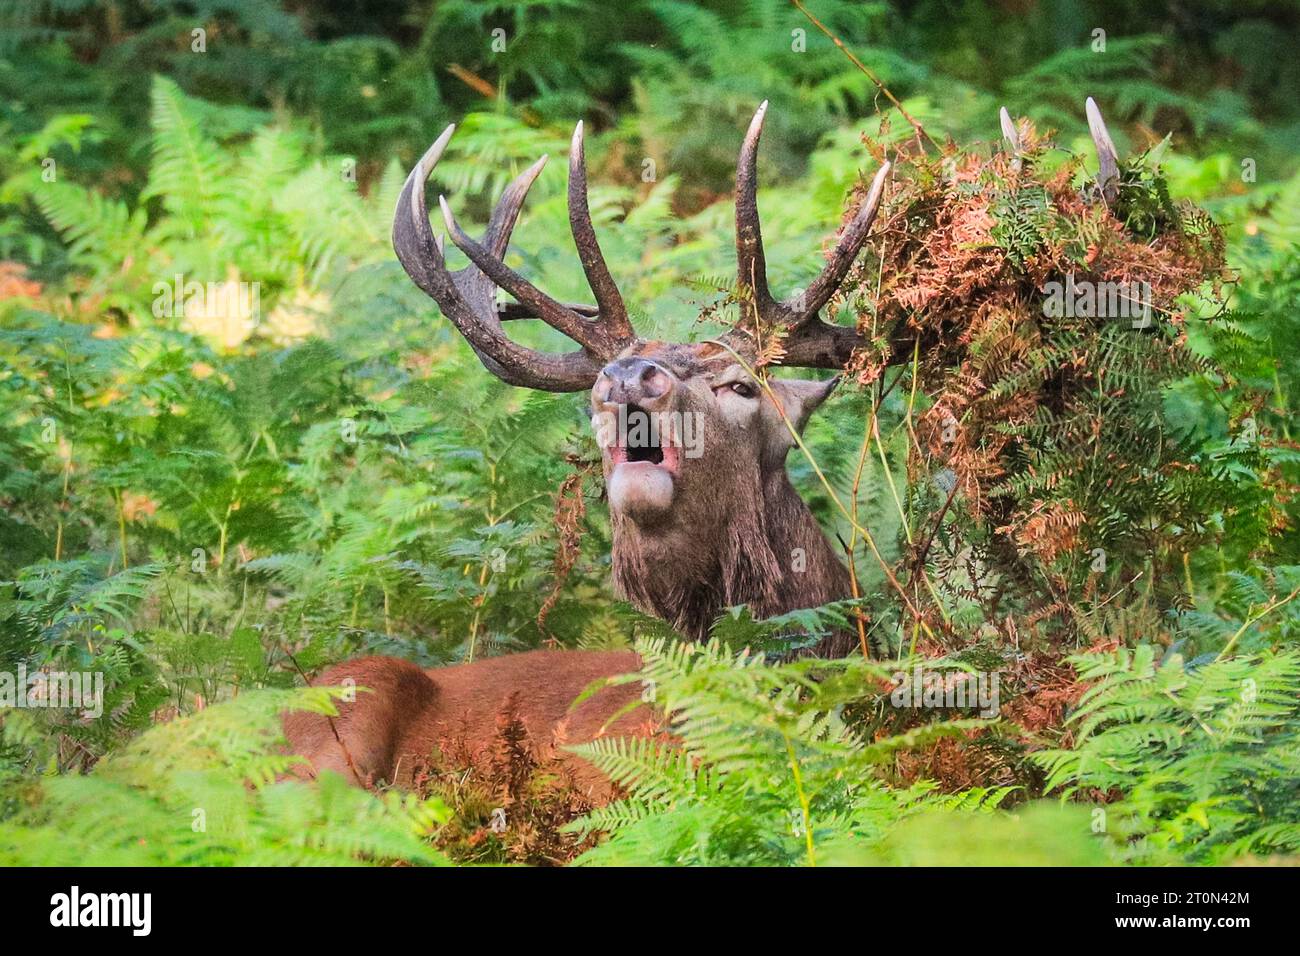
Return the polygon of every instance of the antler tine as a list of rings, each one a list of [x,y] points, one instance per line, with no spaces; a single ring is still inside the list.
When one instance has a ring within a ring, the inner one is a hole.
[[[1087,97],[1085,104],[1085,110],[1091,135],[1095,145],[1099,161],[1098,184],[1103,197],[1108,204],[1113,203],[1118,196],[1119,180],[1118,154],[1100,111],[1093,97]]]
[[[1016,172],[1020,171],[1023,163],[1022,159],[1023,143],[1019,130],[1008,111],[1005,107],[1000,107],[999,112],[1000,125],[1002,133],[1007,142],[1009,150],[1012,156],[1011,169]]]
[[[1019,154],[1022,150],[1022,144],[1018,129],[1007,109],[1003,106],[999,108],[999,116],[1002,135],[1006,139],[1012,154]]]
[[[584,350],[560,355],[541,352],[519,346],[504,335],[492,301],[493,294],[474,265],[454,274],[447,270],[440,243],[435,240],[429,223],[424,186],[454,132],[454,125],[449,125],[414,167],[406,179],[395,210],[392,240],[398,259],[417,286],[436,301],[443,313],[466,339],[487,369],[508,384],[550,391],[574,391],[590,387],[599,371],[599,363]],[[504,248],[525,195],[541,167],[535,165],[513,182],[493,214],[487,237],[490,246]]]
[[[498,258],[504,255],[526,195],[545,163],[543,158],[514,180],[503,193],[493,210],[482,244]],[[494,312],[499,321],[538,318],[536,311],[518,302],[496,302],[496,285],[477,266],[471,265],[449,273],[458,290],[476,313]],[[593,317],[598,313],[595,307],[583,304],[566,303],[565,307],[583,316]],[[445,260],[444,236],[435,234],[434,242],[438,252]]]
[[[864,202],[832,252],[824,269],[809,285],[802,297],[802,302],[792,309],[794,320],[801,324],[813,320],[838,289],[867,239],[881,200],[885,184],[892,166],[886,161],[877,172]]]
[[[525,306],[533,310],[549,325],[598,356],[612,356],[599,325],[585,319],[539,290],[464,232],[456,221],[444,196],[439,196],[439,202],[443,217],[451,239],[491,281],[511,294]]]
[[[546,157],[542,157],[507,186],[494,208],[482,241],[485,248],[498,258],[504,255],[527,194],[546,162]],[[496,300],[496,284],[476,266],[472,265],[452,274],[466,299],[476,312],[493,311],[500,319],[501,306]],[[442,237],[438,236],[439,251],[443,252]]]
[[[405,270],[418,287],[439,302],[456,291],[444,262],[440,243],[436,242],[428,222],[424,193],[425,181],[440,158],[455,129],[453,124],[448,126],[429,148],[408,175],[399,197],[395,211],[392,237],[395,251]],[[453,306],[459,302],[453,304],[452,311],[465,312]]]
[[[496,303],[496,309],[500,322],[538,318],[534,310],[518,302],[500,301]],[[575,303],[564,303],[565,307],[586,318],[595,318],[599,313],[598,307],[590,305]]]
[[[785,327],[784,352],[777,365],[819,368],[843,367],[863,339],[854,327],[833,325],[817,318],[820,312],[841,285],[869,235],[891,167],[885,162],[874,178],[866,199],[842,234],[821,273],[810,283],[805,292],[782,302],[773,299],[767,281],[765,260],[757,202],[757,150],[768,105],[765,100],[756,111],[741,148],[737,166],[736,205],[736,237],[739,284],[752,293],[759,322]],[[739,330],[724,337],[734,346],[752,348],[746,334]]]
[[[576,125],[569,154],[568,207],[571,230],[584,272],[597,303],[600,323],[613,338],[620,340],[631,340],[635,335],[625,304],[601,252],[590,215],[584,145],[584,124],[580,120]]]
[[[772,298],[767,281],[765,257],[757,204],[757,150],[769,101],[764,100],[755,113],[742,144],[737,163],[735,206],[736,216],[736,238],[738,281],[741,287],[750,290],[760,319],[772,321],[784,318],[782,306]]]

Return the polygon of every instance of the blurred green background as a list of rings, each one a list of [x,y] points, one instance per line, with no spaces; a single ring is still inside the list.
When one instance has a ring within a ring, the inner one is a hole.
[[[272,117],[301,119],[315,150],[354,159],[364,189],[393,157],[408,165],[446,123],[485,113],[526,125],[534,141],[498,143],[462,187],[502,175],[493,162],[520,156],[583,119],[599,134],[601,179],[637,186],[645,159],[654,161],[659,179],[676,176],[675,211],[694,212],[730,188],[737,133],[762,98],[773,102],[763,156],[773,175],[789,181],[809,173],[809,156],[839,130],[857,132],[884,102],[871,83],[789,0],[691,3],[637,0],[616,5],[593,2],[243,2],[201,3],[16,0],[6,5],[0,60],[0,126],[11,149],[61,114],[93,116],[74,161],[78,176],[126,192],[139,188],[147,156],[150,77],[172,77],[185,92],[208,101],[247,108],[223,119],[228,132]],[[1292,2],[953,2],[883,3],[820,0],[804,7],[847,45],[937,138],[992,138],[998,104],[1069,134],[1082,132],[1082,96],[1093,95],[1121,134],[1121,149],[1172,133],[1177,152],[1219,163],[1198,171],[1202,193],[1241,193],[1235,171],[1243,157],[1255,160],[1262,183],[1288,179],[1300,141],[1300,67],[1293,50],[1300,33],[1300,7]],[[55,158],[73,159],[51,133]]]

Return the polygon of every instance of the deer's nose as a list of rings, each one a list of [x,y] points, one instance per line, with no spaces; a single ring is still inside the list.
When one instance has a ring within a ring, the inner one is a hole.
[[[673,386],[672,378],[664,368],[644,358],[630,357],[617,360],[604,367],[597,389],[597,397],[600,401],[616,404],[645,404],[668,395]]]

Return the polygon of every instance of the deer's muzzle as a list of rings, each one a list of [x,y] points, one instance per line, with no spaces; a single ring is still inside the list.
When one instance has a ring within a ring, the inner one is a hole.
[[[666,404],[674,386],[673,378],[666,370],[654,362],[640,357],[628,357],[611,362],[603,368],[593,391],[598,405],[607,404],[636,406],[652,411]]]

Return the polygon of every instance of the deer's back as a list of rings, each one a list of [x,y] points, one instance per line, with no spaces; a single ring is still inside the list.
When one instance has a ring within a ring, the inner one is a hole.
[[[365,657],[327,669],[314,683],[320,686],[352,683],[370,691],[357,693],[355,703],[339,703],[339,715],[331,722],[321,715],[298,712],[286,715],[284,725],[291,751],[305,757],[311,764],[299,773],[309,777],[329,768],[358,783],[384,780],[408,786],[413,770],[453,743],[458,751],[472,754],[489,748],[495,740],[499,716],[506,712],[523,723],[532,747],[543,756],[559,745],[587,742],[604,733],[613,735],[652,732],[658,718],[650,708],[638,703],[642,690],[639,682],[603,688],[571,710],[572,703],[593,681],[639,670],[640,659],[631,651],[538,650],[427,670],[395,657]],[[598,797],[609,787],[604,777],[576,756],[560,753],[578,781]]]

